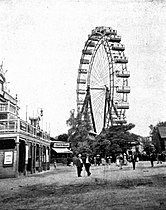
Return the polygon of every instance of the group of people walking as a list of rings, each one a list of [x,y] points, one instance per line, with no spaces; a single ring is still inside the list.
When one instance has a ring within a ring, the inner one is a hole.
[[[80,154],[79,154],[77,159],[76,160],[76,164],[75,162],[77,169],[77,173],[78,177],[81,177],[81,174],[83,167],[84,166],[87,173],[87,176],[90,176],[91,174],[90,169],[91,163],[89,155],[87,154],[83,156]]]
[[[162,164],[162,162],[163,158],[161,153],[158,153],[156,156],[156,154],[152,152],[151,154],[150,152],[149,158],[151,163],[151,167],[154,167],[154,161],[157,160],[157,164],[160,164],[158,163]]]
[[[137,161],[137,157],[136,153],[133,153],[131,156],[130,154],[128,158],[125,153],[123,156],[122,154],[118,155],[116,159],[116,165],[120,167],[121,170],[123,165],[127,165],[127,163],[128,161],[132,163],[133,170],[135,170],[136,163]]]
[[[84,167],[88,177],[89,175],[90,177],[91,173],[90,168],[92,163],[94,166],[106,165],[111,165],[112,162],[116,163],[116,166],[120,166],[119,167],[121,170],[123,165],[128,165],[128,162],[132,163],[132,167],[134,171],[136,167],[136,163],[139,160],[138,155],[136,152],[131,153],[133,154],[120,154],[115,157],[115,162],[114,160],[112,161],[112,156],[108,156],[106,159],[102,158],[100,158],[100,155],[97,155],[92,158],[88,155],[90,154],[78,154],[78,156],[73,157],[73,163],[72,165],[75,165],[77,169],[77,176],[80,177]],[[154,161],[157,160],[157,164],[162,164],[162,159],[163,159],[161,154],[156,154],[152,152],[148,155],[148,159],[146,160],[149,160],[151,164],[151,167],[154,167]],[[54,167],[56,168],[56,160],[54,163]],[[70,164],[67,163],[68,166],[70,166]]]
[[[157,164],[160,164],[158,163],[162,164],[162,156],[161,154],[157,154],[157,155],[153,152],[151,152],[148,156],[148,160],[150,161],[151,167],[154,167],[154,161],[158,160],[157,161]],[[138,156],[136,152],[132,153],[134,154],[129,155],[129,157],[127,158],[130,163],[131,161],[133,168],[133,170],[135,170],[136,164],[137,161],[138,163]],[[121,169],[122,169],[122,165],[126,165],[127,164],[123,164],[127,161],[126,158],[126,157],[121,154],[118,156],[117,157],[117,163],[119,164],[117,164],[120,168]]]
[[[82,156],[81,154],[78,154],[78,156],[75,161],[75,164],[77,168],[77,173],[78,177],[81,177],[81,175],[83,168],[84,167],[88,177],[89,176],[91,175],[90,169],[91,163],[91,162],[90,158],[88,154]],[[118,157],[117,155],[117,165],[121,167],[120,168],[121,170],[123,165],[127,165],[127,159],[126,155],[124,158],[122,154],[121,153]],[[135,169],[136,164],[137,160],[137,156],[136,153],[133,153],[130,157],[130,162],[132,163],[133,169],[134,171]]]

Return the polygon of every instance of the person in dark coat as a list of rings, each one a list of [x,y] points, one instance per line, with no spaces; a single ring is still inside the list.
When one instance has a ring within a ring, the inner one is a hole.
[[[133,170],[135,170],[136,160],[137,162],[137,157],[136,153],[133,153],[131,157],[131,161],[133,166]]]
[[[153,163],[155,160],[155,155],[153,152],[151,154],[150,152],[150,156],[149,159],[150,157],[151,167],[155,166],[154,165],[154,163]]]
[[[163,154],[159,153],[157,155],[157,164],[160,164],[158,163],[162,164],[162,155]]]
[[[92,175],[91,174],[90,170],[91,162],[89,155],[90,154],[87,154],[85,160],[84,164],[85,168],[86,171],[88,176]]]
[[[83,165],[83,160],[82,162],[81,154],[79,154],[77,159],[76,160],[77,173],[78,177],[81,177],[81,173]]]

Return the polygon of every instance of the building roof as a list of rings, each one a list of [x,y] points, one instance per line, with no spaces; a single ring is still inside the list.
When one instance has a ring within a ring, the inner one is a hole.
[[[160,138],[166,138],[166,126],[159,126],[158,128],[160,136],[162,137]]]

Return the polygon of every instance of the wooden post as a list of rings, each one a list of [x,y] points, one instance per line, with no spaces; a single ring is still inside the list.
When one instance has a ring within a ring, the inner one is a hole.
[[[27,175],[27,171],[28,157],[28,145],[26,141],[25,143],[25,164],[24,175]]]
[[[34,163],[33,161],[34,165],[34,173],[36,173],[36,144],[34,144]]]
[[[41,172],[42,170],[42,147],[43,146],[39,145],[39,167],[38,171]]]
[[[20,145],[19,139],[19,135],[17,135],[16,140],[16,157],[15,170],[15,176],[17,179],[19,175],[18,171],[19,163],[19,143]]]
[[[33,167],[34,153],[34,146],[32,141],[32,143],[31,146],[32,144],[31,149],[31,174],[33,174]]]

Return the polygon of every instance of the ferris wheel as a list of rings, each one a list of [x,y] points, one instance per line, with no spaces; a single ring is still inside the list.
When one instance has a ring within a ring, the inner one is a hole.
[[[128,85],[128,78],[130,77],[130,73],[127,69],[128,60],[124,53],[125,47],[121,42],[121,36],[117,35],[117,31],[109,27],[105,27],[97,27],[92,31],[87,40],[83,48],[78,71],[77,84],[77,111],[83,118],[83,113],[88,113],[92,128],[94,132],[99,133],[106,127],[120,125],[127,123],[126,118],[126,110],[129,109],[128,96],[130,92],[130,88]]]

